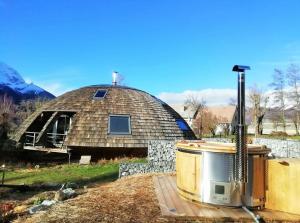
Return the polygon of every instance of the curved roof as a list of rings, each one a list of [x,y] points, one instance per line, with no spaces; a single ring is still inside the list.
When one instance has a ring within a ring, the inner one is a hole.
[[[133,147],[131,148],[147,147],[149,140],[158,139],[162,140],[175,139],[194,139],[195,137],[191,129],[178,113],[165,103],[159,99],[143,91],[129,87],[106,85],[93,85],[74,90],[66,93],[47,103],[40,109],[30,116],[20,127],[15,136],[15,141],[20,141],[23,135],[37,118],[44,112],[75,112],[72,124],[65,141],[64,145],[70,147]],[[108,133],[108,125],[109,115],[129,115],[131,122],[131,134],[125,135],[112,135]],[[100,89],[107,90],[105,97],[101,99],[94,98],[95,93]]]

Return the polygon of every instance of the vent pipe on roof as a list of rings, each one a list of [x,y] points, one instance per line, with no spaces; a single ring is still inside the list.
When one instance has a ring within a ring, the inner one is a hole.
[[[113,71],[112,76],[112,85],[115,86],[117,85],[117,81],[118,73],[119,72]]]

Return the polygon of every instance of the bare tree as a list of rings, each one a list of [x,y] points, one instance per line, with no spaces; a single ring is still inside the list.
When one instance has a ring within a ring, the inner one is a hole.
[[[236,106],[237,105],[237,101],[236,98],[232,97],[229,99],[228,105],[232,106]]]
[[[271,109],[270,110],[270,120],[272,121],[273,127],[275,130],[276,131],[277,131],[280,123],[279,124],[280,120],[280,114],[278,114],[278,112]]]
[[[202,122],[203,117],[203,113],[206,106],[206,102],[202,99],[199,100],[197,96],[195,95],[188,95],[184,103],[184,106],[191,109],[197,113],[197,118],[199,115],[200,119],[199,120],[195,120],[192,127],[196,135],[198,135],[199,138],[202,138],[203,132],[203,120]]]
[[[16,126],[14,122],[15,116],[15,106],[13,100],[5,94],[6,95],[0,96],[0,139],[7,139],[8,137],[8,133]]]
[[[278,110],[280,114],[280,120],[283,127],[284,132],[286,132],[286,121],[285,112],[286,106],[285,102],[286,96],[285,88],[286,84],[286,79],[284,73],[279,69],[274,69],[273,78],[273,82],[270,84],[272,88],[273,86],[274,92],[274,100],[275,102],[278,106]]]
[[[35,98],[37,99],[27,100],[21,101],[21,102],[17,107],[17,112],[16,114],[18,118],[18,124],[22,123],[25,119],[35,111],[44,105],[50,99],[42,98]]]
[[[290,87],[291,88],[289,93],[288,96],[290,100],[294,105],[294,108],[292,108],[296,111],[294,112],[295,116],[293,117],[292,118],[296,131],[296,135],[299,135],[299,130],[300,112],[300,88],[299,90],[300,84],[300,68],[298,65],[294,64],[290,64],[290,65],[287,70],[287,75],[288,84]]]
[[[264,94],[261,89],[260,89],[255,85],[249,89],[249,100],[251,104],[250,111],[250,113],[252,117],[255,128],[255,137],[259,136],[257,135],[262,135],[263,131],[263,119],[266,113],[267,109],[267,104],[269,100],[269,97]]]
[[[203,133],[208,134],[210,133],[211,135],[215,136],[216,132],[216,128],[220,121],[220,118],[219,118],[211,112],[208,110],[206,109],[205,108],[202,116],[203,128]]]
[[[221,126],[223,131],[223,133],[225,136],[229,136],[229,135],[231,132],[231,123],[228,122],[227,118],[219,116],[218,118],[217,116],[218,122],[217,124]]]
[[[199,137],[202,137],[203,134],[210,134],[213,136],[215,136],[217,126],[222,122],[220,117],[218,117],[208,110],[210,109],[204,108],[202,112],[197,114],[197,116],[195,120],[196,125],[195,126],[196,133],[198,133]],[[201,131],[199,131],[201,126]]]

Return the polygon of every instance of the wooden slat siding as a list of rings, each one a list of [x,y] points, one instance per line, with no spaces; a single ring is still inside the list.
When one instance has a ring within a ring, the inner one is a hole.
[[[192,154],[188,153],[184,153],[179,151],[176,151],[176,162],[177,180],[177,184],[180,189],[191,192],[193,194],[187,194],[189,199],[198,200],[199,200],[201,195],[200,196],[201,187],[200,183],[201,175],[200,177],[201,172],[200,170],[201,166],[200,165],[202,157],[203,156],[199,155],[196,156]],[[182,190],[180,193],[184,193]]]
[[[252,187],[253,193],[253,198],[256,199],[261,199],[265,198],[265,161],[264,157],[254,157],[253,160],[253,183]],[[262,179],[262,181],[257,181],[260,179]]]
[[[43,135],[44,135],[45,132],[48,128],[51,123],[53,123],[53,120],[57,117],[58,113],[59,112],[54,112],[43,127],[41,131],[39,133],[36,139],[36,143],[38,143]]]
[[[266,192],[266,207],[272,209],[296,214],[300,214],[300,203],[299,199],[300,191],[300,160],[295,158],[285,158],[283,159],[278,159],[268,160],[268,175],[267,173],[268,181],[268,188]]]
[[[77,90],[69,92],[47,103],[45,107],[40,111],[59,111],[68,110],[77,111],[70,130],[65,142],[65,146],[74,147],[78,146],[85,147],[103,147],[98,145],[104,145],[112,147],[118,147],[118,144],[124,147],[139,148],[147,148],[149,140],[160,139],[195,139],[194,135],[192,131],[185,133],[180,130],[175,120],[180,117],[175,111],[166,105],[161,104],[152,96],[142,91],[127,88],[123,88],[102,86],[97,86],[93,87],[87,87]],[[112,136],[107,134],[108,122],[108,118],[109,114],[129,114],[131,118],[132,134],[125,136]],[[92,99],[94,94],[98,88],[105,89],[109,89],[105,99],[97,100]]]

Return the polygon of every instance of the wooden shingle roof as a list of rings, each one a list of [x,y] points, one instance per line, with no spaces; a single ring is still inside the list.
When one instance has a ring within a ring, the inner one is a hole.
[[[15,140],[19,141],[26,130],[39,114],[48,111],[71,111],[76,113],[73,120],[71,128],[66,138],[64,145],[70,147],[129,147],[134,148],[147,147],[149,140],[158,139],[164,140],[171,139],[195,139],[194,134],[187,124],[187,130],[180,129],[175,120],[180,120],[185,123],[185,122],[178,113],[165,103],[151,95],[143,91],[127,87],[104,85],[96,85],[94,86],[84,87],[67,93],[49,102],[25,121],[16,134]],[[131,121],[131,135],[112,135],[108,134],[108,118],[113,114],[130,115]],[[98,89],[107,89],[108,91],[104,99],[94,99],[93,96]]]

